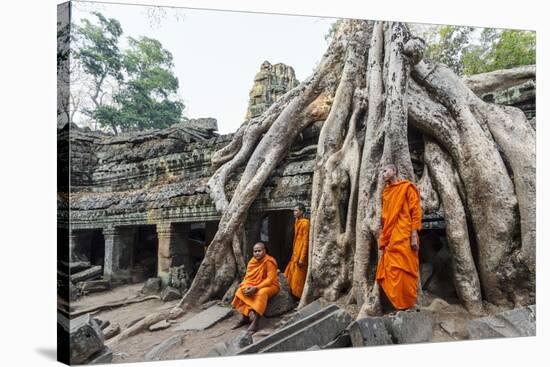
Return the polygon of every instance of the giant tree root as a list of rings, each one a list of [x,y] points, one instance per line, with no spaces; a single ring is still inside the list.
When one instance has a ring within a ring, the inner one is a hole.
[[[92,307],[74,312],[70,314],[71,318],[77,317],[88,313],[92,313],[107,309],[111,309],[142,302],[154,299],[160,300],[159,296],[151,295],[153,296],[148,296],[143,298],[137,299],[118,301]]]
[[[130,327],[124,330],[119,334],[105,343],[108,346],[112,346],[119,343],[124,340],[130,337],[138,334],[145,331],[152,325],[164,320],[172,320],[176,319],[180,317],[184,314],[183,310],[179,308],[172,308],[174,309],[165,310],[154,313],[147,316]]]
[[[250,208],[268,178],[277,166],[289,153],[291,146],[302,131],[314,122],[322,125],[318,143],[312,190],[308,273],[300,308],[320,296],[331,301],[341,297],[359,303],[361,315],[380,312],[380,291],[374,280],[378,258],[377,239],[380,228],[382,180],[379,170],[390,161],[398,166],[400,176],[416,183],[421,189],[424,212],[444,208],[448,242],[452,253],[454,280],[459,297],[469,311],[478,313],[482,300],[504,305],[521,305],[534,301],[535,265],[535,133],[520,110],[487,104],[476,95],[496,86],[509,87],[534,76],[534,68],[530,67],[469,78],[465,81],[443,65],[423,60],[424,42],[412,36],[403,23],[343,20],[329,47],[312,75],[284,96],[260,116],[243,124],[230,144],[215,154],[211,162],[217,169],[209,182],[210,194],[217,208],[222,214],[218,229],[193,282],[178,306],[183,310],[223,296],[229,287],[243,275],[244,265],[242,250],[242,228]],[[426,138],[423,177],[415,177],[409,151],[408,131],[411,127],[421,131]],[[226,182],[244,166],[231,199],[225,193]]]

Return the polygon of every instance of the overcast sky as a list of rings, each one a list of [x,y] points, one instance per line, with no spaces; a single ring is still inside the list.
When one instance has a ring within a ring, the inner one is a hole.
[[[186,106],[185,116],[192,118],[203,117],[213,117],[217,119],[220,133],[234,132],[243,121],[254,77],[263,61],[267,60],[273,64],[281,62],[293,67],[299,81],[304,80],[311,72],[328,45],[324,37],[335,19],[300,16],[277,15],[177,8],[164,8],[160,23],[151,22],[151,7],[139,5],[73,3],[73,22],[78,24],[83,17],[93,19],[89,11],[98,10],[107,17],[119,20],[124,31],[123,38],[145,36],[157,39],[172,53],[175,73],[179,80],[180,87],[179,94]],[[125,40],[120,46],[126,47]]]

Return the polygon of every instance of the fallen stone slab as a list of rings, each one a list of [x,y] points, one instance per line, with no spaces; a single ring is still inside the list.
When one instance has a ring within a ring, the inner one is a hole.
[[[322,308],[321,304],[319,300],[317,300],[313,302],[296,311],[292,316],[282,327],[289,325],[305,318],[321,310]]]
[[[76,284],[77,283],[89,280],[97,279],[98,278],[103,274],[103,270],[101,266],[98,265],[71,275],[70,278],[72,282]]]
[[[280,273],[278,275],[280,286],[279,292],[269,299],[268,305],[264,314],[265,317],[273,317],[281,315],[291,310],[296,306],[296,302],[292,296],[290,290],[288,283],[284,274]]]
[[[156,277],[154,278],[149,278],[144,284],[144,285],[140,291],[142,294],[149,295],[155,294],[160,292],[161,290],[162,283],[161,278]]]
[[[205,303],[199,307],[202,310],[204,310],[209,308],[220,303],[222,301],[218,300],[212,300]]]
[[[362,319],[354,321],[348,328],[351,340],[353,346],[370,346],[394,344],[402,344],[426,342],[430,341],[433,335],[433,330],[435,322],[432,312],[417,309],[413,310],[400,311],[393,315],[389,315],[378,317],[366,317]]]
[[[88,261],[75,261],[69,263],[69,270],[71,274],[77,273],[90,268],[91,267],[91,263]]]
[[[321,347],[321,349],[329,349],[340,348],[351,347],[352,345],[350,336],[349,331],[345,330],[345,331],[338,335],[337,337],[327,344]]]
[[[99,280],[85,281],[80,283],[81,291],[84,293],[92,293],[106,291],[111,289],[111,282],[107,280],[103,280],[101,279]]]
[[[113,354],[112,350],[108,347],[104,347],[101,351],[95,354],[91,357],[87,363],[88,364],[105,364],[110,363],[112,362]]]
[[[184,321],[177,326],[176,331],[197,330],[204,330],[225,319],[229,317],[234,313],[232,308],[215,305],[201,312],[187,320]]]
[[[253,343],[253,339],[251,333],[243,331],[235,337],[228,341],[215,344],[209,352],[207,356],[211,357],[218,356],[230,356],[234,355],[241,349]]]
[[[108,320],[103,320],[95,318],[100,326],[100,329],[103,330],[109,326],[110,325],[110,321]]]
[[[395,344],[421,343],[430,341],[433,335],[433,331],[435,324],[435,320],[432,312],[416,309],[415,310],[399,311],[395,315],[385,318],[386,325],[390,331]]]
[[[498,338],[503,337],[511,337],[536,336],[536,304],[531,306],[510,310],[494,315],[476,319],[469,321],[468,326],[468,331],[470,339]]]
[[[316,345],[326,345],[342,333],[353,319],[346,311],[341,309],[335,305],[331,305],[297,322],[293,323],[278,330],[272,334],[241,350],[237,354],[265,353],[270,352],[299,351],[305,350]]]
[[[440,321],[439,325],[448,335],[454,338],[459,337],[459,332],[457,328],[456,323],[452,320],[445,320],[441,322]]]
[[[145,361],[156,361],[160,360],[162,356],[171,350],[176,348],[182,345],[184,340],[184,335],[175,335],[167,339],[162,342],[149,351],[145,356]]]
[[[393,344],[392,336],[388,330],[383,317],[366,317],[352,322],[348,328],[351,343],[354,347],[371,346]]]
[[[88,361],[90,357],[104,348],[104,336],[97,321],[88,314],[86,314],[70,321],[70,360],[71,364],[82,364]]]
[[[171,301],[180,299],[182,296],[181,292],[177,289],[173,287],[168,286],[162,291],[161,296],[161,300],[164,302],[169,302]]]
[[[73,282],[70,281],[68,282],[69,286],[69,297],[70,301],[76,301],[82,296],[82,292],[80,288],[76,286]]]
[[[121,330],[120,327],[121,326],[117,323],[116,323],[109,325],[105,330],[104,328],[103,332],[105,340],[107,340],[119,334]]]
[[[159,322],[150,326],[149,327],[149,331],[153,331],[151,332],[162,330],[169,328],[172,324],[170,323],[166,320],[163,320]]]

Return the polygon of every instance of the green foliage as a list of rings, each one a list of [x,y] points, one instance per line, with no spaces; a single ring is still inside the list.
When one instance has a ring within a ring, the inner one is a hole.
[[[107,19],[99,13],[93,13],[98,19],[97,25],[85,19],[79,30],[83,40],[83,45],[77,53],[86,72],[94,77],[97,82],[95,95],[91,96],[92,100],[97,98],[104,80],[108,77],[114,78],[119,84],[117,90],[112,96],[112,104],[95,103],[95,109],[88,112],[102,127],[109,127],[116,133],[121,131],[164,128],[181,121],[184,105],[177,96],[179,82],[173,71],[173,55],[157,40],[147,37],[133,38],[128,36],[128,48],[121,52],[118,47],[118,41],[123,32],[119,22],[113,19]]]
[[[95,24],[86,19],[82,20],[82,26],[77,27],[77,33],[82,43],[75,55],[80,61],[86,73],[96,78],[99,90],[103,81],[109,76],[113,77],[117,80],[122,80],[121,67],[121,57],[118,45],[119,39],[123,32],[120,23],[114,19],[108,19],[98,12],[93,12],[99,24]]]
[[[460,75],[469,75],[526,65],[534,64],[536,60],[535,47],[536,41],[534,32],[518,30],[502,30],[486,28],[476,34],[475,28],[456,26],[443,26],[441,27],[434,27],[420,35],[427,41],[426,57],[435,61],[444,63]]]
[[[464,49],[468,44],[470,40],[470,37],[475,28],[471,27],[443,26],[439,30],[434,38],[435,42],[428,42],[426,50],[426,56],[432,60],[446,64],[458,74],[462,74],[463,67],[462,60],[462,54]]]
[[[526,31],[504,30],[494,48],[493,55],[493,66],[497,69],[504,69],[522,65],[536,64],[536,38],[534,32]]]
[[[164,128],[181,121],[181,117],[184,106],[182,102],[178,100],[177,95],[179,83],[172,70],[173,65],[171,53],[163,48],[161,43],[157,40],[145,37],[137,39],[129,37],[129,47],[123,54],[122,63],[127,79],[120,91],[113,96],[114,100],[119,107],[117,110],[110,106],[98,108],[93,115],[101,124],[110,126],[115,125],[125,130],[137,129]]]

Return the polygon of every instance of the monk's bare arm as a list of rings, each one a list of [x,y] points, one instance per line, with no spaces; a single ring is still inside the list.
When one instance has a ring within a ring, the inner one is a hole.
[[[302,226],[300,235],[301,235],[302,246],[298,264],[300,267],[304,266],[307,262],[308,249],[309,239],[309,223],[306,224]]]
[[[418,191],[411,187],[407,190],[407,198],[409,206],[411,218],[412,225],[411,242],[411,246],[414,251],[418,251],[418,233],[421,229],[422,211],[421,207],[420,198],[418,194]]]

